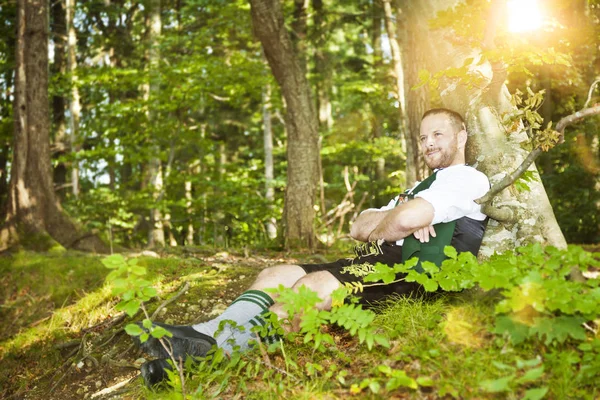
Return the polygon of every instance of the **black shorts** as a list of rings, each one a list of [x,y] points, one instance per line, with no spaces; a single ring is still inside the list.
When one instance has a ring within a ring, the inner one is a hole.
[[[373,242],[363,244],[355,249],[356,257],[338,260],[334,262],[321,264],[301,264],[300,266],[308,273],[320,271],[328,271],[337,279],[342,283],[360,282],[366,285],[372,284],[375,282],[364,282],[363,278],[372,270],[372,266],[377,263],[381,263],[390,266],[402,263],[402,247],[392,244],[386,242],[381,245]],[[365,286],[363,292],[357,294],[362,303],[369,303],[383,300],[387,297],[395,294],[402,296],[422,296],[426,294],[423,286],[415,282],[408,282],[401,280],[401,281],[388,284],[389,285]],[[396,280],[403,278],[406,275],[401,273],[396,275]]]

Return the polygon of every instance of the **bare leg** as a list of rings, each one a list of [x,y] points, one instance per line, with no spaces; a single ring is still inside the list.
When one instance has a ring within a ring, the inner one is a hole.
[[[249,290],[262,290],[272,288],[277,288],[280,284],[287,288],[293,287],[296,282],[307,275],[303,268],[297,265],[280,265],[266,268],[260,272],[253,284],[249,288]]]
[[[332,302],[331,294],[342,285],[329,271],[319,271],[313,273],[307,274],[295,282],[292,288],[297,289],[304,285],[309,289],[315,291],[322,301],[315,306],[319,310],[331,310]],[[275,313],[279,318],[284,319],[288,317],[287,313],[283,310],[283,306],[279,303],[275,303],[269,310]],[[292,331],[299,331],[300,316],[296,316],[291,326],[283,326]]]

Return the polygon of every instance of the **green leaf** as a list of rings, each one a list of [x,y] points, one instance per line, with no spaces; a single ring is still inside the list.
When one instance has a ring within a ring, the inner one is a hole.
[[[448,257],[454,260],[455,260],[458,258],[458,254],[455,248],[451,246],[445,246],[444,249],[444,254]]]
[[[538,379],[543,375],[544,371],[544,366],[540,366],[540,367],[529,370],[521,377],[516,380],[516,382],[520,384],[527,383],[534,381]]]
[[[515,322],[511,317],[507,316],[500,316],[496,318],[496,323],[494,328],[492,332],[499,334],[509,334],[511,341],[515,344],[520,344],[529,336],[530,328],[526,325]]]
[[[418,377],[416,381],[419,386],[428,387],[432,387],[434,384],[434,382],[432,378],[430,377]]]
[[[117,310],[121,311],[125,311],[128,315],[130,317],[131,317],[136,314],[140,307],[141,302],[138,300],[132,300],[128,301],[123,301],[116,305]]]
[[[142,293],[149,298],[151,298],[157,296],[158,293],[156,289],[152,287],[146,287],[142,289]]]
[[[144,319],[142,323],[144,327],[144,328],[149,329],[152,327],[152,321],[150,319],[146,318],[147,319]]]
[[[143,332],[144,334],[144,330],[136,324],[130,324],[126,325],[124,329],[125,329],[126,333],[130,335],[131,336],[140,336]]]
[[[104,266],[110,269],[115,269],[125,264],[125,260],[123,256],[120,254],[113,254],[102,259],[101,261]]]
[[[512,375],[505,377],[494,380],[485,380],[481,382],[480,387],[484,390],[491,393],[497,393],[506,391],[510,390],[510,384],[514,379],[516,375]]]
[[[137,266],[132,266],[130,269],[133,274],[140,276],[146,275],[146,269],[145,267]]]
[[[170,337],[174,336],[172,334],[172,333],[165,329],[159,326],[155,326],[153,330],[151,332],[152,337],[157,338],[161,338],[165,336]]]
[[[546,394],[548,391],[548,387],[543,387],[539,388],[536,388],[527,390],[524,395],[523,400],[539,400],[543,398]]]

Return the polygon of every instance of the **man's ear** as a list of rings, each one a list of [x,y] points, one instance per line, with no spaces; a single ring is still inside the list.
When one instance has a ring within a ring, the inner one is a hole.
[[[465,129],[462,129],[459,133],[458,131],[457,137],[458,147],[462,149],[464,149],[465,148],[468,137],[468,134]]]

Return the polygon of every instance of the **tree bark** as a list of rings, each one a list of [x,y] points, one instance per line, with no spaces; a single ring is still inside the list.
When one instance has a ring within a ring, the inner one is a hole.
[[[273,209],[275,194],[273,185],[274,183],[273,146],[273,138],[271,118],[271,89],[268,83],[263,90],[263,121],[264,129],[263,133],[265,165],[265,198],[268,204],[269,209]],[[275,217],[270,217],[266,222],[267,237],[271,240],[277,238],[277,229]]]
[[[0,232],[0,251],[20,243],[25,246],[40,250],[47,249],[55,244],[54,240],[67,248],[103,252],[107,252],[108,248],[95,235],[82,234],[77,226],[65,216],[56,198],[53,187],[49,140],[48,58],[48,2],[43,0],[17,0],[17,34],[15,74],[14,113],[15,128],[14,135],[13,155],[5,224]]]
[[[65,75],[66,71],[66,61],[67,27],[65,0],[57,0],[51,4],[52,20],[52,37],[54,45],[54,60],[51,72],[54,75]],[[53,137],[53,141],[55,150],[52,155],[54,159],[58,159],[67,152],[70,147],[68,141],[66,129],[66,119],[65,115],[66,105],[66,100],[63,94],[55,94],[52,99]],[[66,188],[67,178],[67,167],[64,162],[58,162],[54,169],[54,183],[56,187],[61,187]],[[61,189],[56,192],[62,197],[66,193],[66,189]]]
[[[150,82],[146,89],[146,95],[149,103],[148,110],[148,118],[151,124],[156,119],[152,104],[154,99],[158,98],[158,92],[160,88],[158,67],[160,55],[158,41],[161,34],[161,19],[160,10],[161,4],[160,0],[150,0],[148,35],[149,47]],[[161,148],[156,143],[153,147],[153,154],[148,166],[149,177],[154,199],[161,198],[164,190],[162,163],[159,156]],[[165,247],[165,242],[164,225],[161,211],[157,206],[150,209],[150,227],[148,247]]]
[[[513,132],[508,132],[501,122],[501,114],[516,110],[510,101],[510,95],[503,78],[491,97],[488,88],[468,88],[463,85],[442,83],[441,91],[441,99],[444,105],[459,112],[465,116],[469,133],[469,142],[467,148],[467,162],[486,174],[493,184],[516,169],[527,156],[529,152],[521,147],[521,143],[528,141],[525,131],[521,128]],[[566,246],[566,242],[558,225],[544,188],[536,169],[533,164],[529,169],[537,179],[529,184],[531,190],[519,192],[510,187],[494,197],[491,207],[506,207],[512,211],[513,219],[502,222],[491,220],[488,226],[480,254],[487,257],[495,251],[502,252],[523,244],[535,242],[543,243],[561,248]],[[476,57],[471,66],[473,74],[485,77],[489,86],[498,83],[498,78],[494,79],[491,66],[488,61],[476,66],[481,53],[478,49],[453,47],[447,37],[448,32],[441,30],[428,30],[419,39],[424,53],[429,54],[427,61],[428,70],[432,73],[451,67],[460,67],[468,57]],[[427,26],[428,20],[434,17],[438,11],[456,6],[457,0],[421,0],[413,4],[419,9],[415,14],[416,22],[421,26]]]
[[[69,107],[71,116],[70,123],[70,138],[71,152],[75,154],[71,170],[71,176],[72,192],[73,196],[77,198],[80,192],[79,183],[79,167],[76,155],[79,149],[78,142],[78,138],[79,124],[81,109],[80,97],[78,87],[76,51],[77,41],[76,31],[74,26],[75,4],[75,0],[66,0],[66,24],[68,33],[67,50],[67,70],[71,79],[71,96],[69,100]]]
[[[398,101],[398,117],[400,133],[402,139],[405,144],[406,158],[405,178],[407,187],[411,187],[417,181],[417,160],[415,150],[414,138],[407,129],[406,118],[406,103],[404,81],[404,73],[402,60],[402,56],[393,20],[394,18],[391,5],[391,0],[383,0],[383,6],[385,18],[385,25],[390,45],[392,57],[392,73],[395,83],[395,90]],[[401,10],[399,8],[396,17],[396,24],[399,25],[400,14]]]
[[[430,173],[420,150],[419,139],[418,141],[421,117],[430,107],[428,86],[422,86],[413,90],[412,88],[419,83],[419,71],[426,68],[426,56],[419,39],[425,37],[426,27],[418,24],[417,14],[419,9],[410,2],[408,2],[404,9],[406,16],[404,29],[398,29],[398,37],[403,37],[404,49],[404,56],[402,60],[404,64],[404,70],[407,124],[407,133],[411,138],[410,144],[412,149],[412,158],[409,159],[407,150],[407,157],[415,166],[415,176],[416,180],[420,181],[427,177]]]
[[[284,212],[286,247],[315,247],[314,221],[314,202],[316,189],[318,157],[318,121],[312,100],[309,84],[303,72],[284,24],[284,20],[280,2],[276,0],[251,0],[251,11],[255,34],[262,43],[267,60],[284,96],[286,104],[286,128],[288,136],[287,156],[288,160],[287,183]]]

